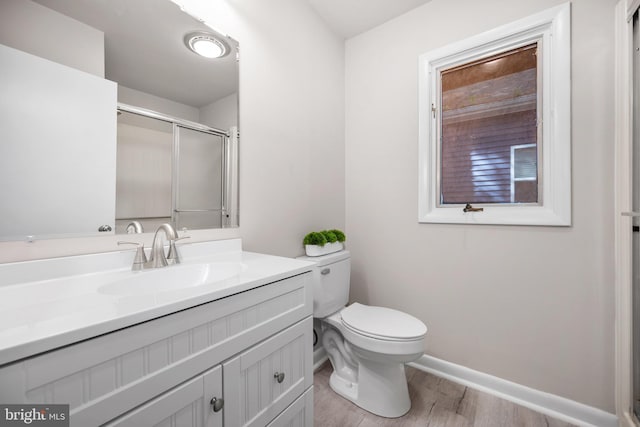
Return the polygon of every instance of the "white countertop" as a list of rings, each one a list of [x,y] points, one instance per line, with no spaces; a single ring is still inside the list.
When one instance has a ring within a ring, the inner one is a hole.
[[[225,241],[198,243],[182,246],[183,264],[165,267],[166,271],[197,263],[242,263],[244,268],[235,275],[213,283],[173,290],[130,295],[99,292],[99,288],[107,283],[134,275],[157,274],[161,269],[130,272],[131,264],[121,265],[123,260],[132,261],[134,252],[89,255],[0,265],[0,350],[0,365],[8,363],[43,352],[225,297],[311,270],[312,263],[298,260],[242,251],[239,238]],[[98,270],[101,263],[109,269]]]

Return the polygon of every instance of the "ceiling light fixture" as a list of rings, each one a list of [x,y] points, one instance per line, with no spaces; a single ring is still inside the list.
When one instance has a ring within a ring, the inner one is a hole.
[[[186,35],[184,39],[186,45],[190,50],[199,55],[208,58],[221,58],[229,53],[228,45],[212,34],[201,32],[194,32]]]

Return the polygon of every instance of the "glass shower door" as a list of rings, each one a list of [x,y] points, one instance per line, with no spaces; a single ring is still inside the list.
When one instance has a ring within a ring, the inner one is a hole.
[[[225,224],[224,220],[226,216],[224,183],[225,171],[225,138],[212,133],[188,128],[175,124],[174,147],[175,153],[174,158],[175,168],[173,188],[174,194],[174,222],[178,231],[184,227],[193,228],[221,228]]]

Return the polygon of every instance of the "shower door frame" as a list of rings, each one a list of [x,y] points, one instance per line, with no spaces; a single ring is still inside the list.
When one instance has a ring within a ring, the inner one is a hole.
[[[633,100],[632,91],[634,87],[632,71],[633,47],[633,23],[631,18],[640,5],[640,0],[620,0],[615,9],[615,49],[614,53],[615,71],[615,109],[614,113],[615,127],[615,287],[615,331],[616,335],[615,354],[615,400],[617,416],[621,427],[638,427],[640,424],[634,414],[633,365],[633,257],[632,238],[633,214]]]

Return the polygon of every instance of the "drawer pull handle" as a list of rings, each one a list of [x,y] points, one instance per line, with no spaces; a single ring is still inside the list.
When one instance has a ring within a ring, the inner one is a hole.
[[[213,412],[218,412],[223,408],[224,404],[224,400],[221,398],[219,398],[213,397],[210,402],[212,406]]]
[[[278,383],[282,383],[283,382],[285,377],[285,373],[280,373],[276,372],[274,375],[274,377]]]
[[[321,269],[321,274],[324,275],[326,275],[330,273],[331,272],[330,268],[326,268],[322,270]]]

